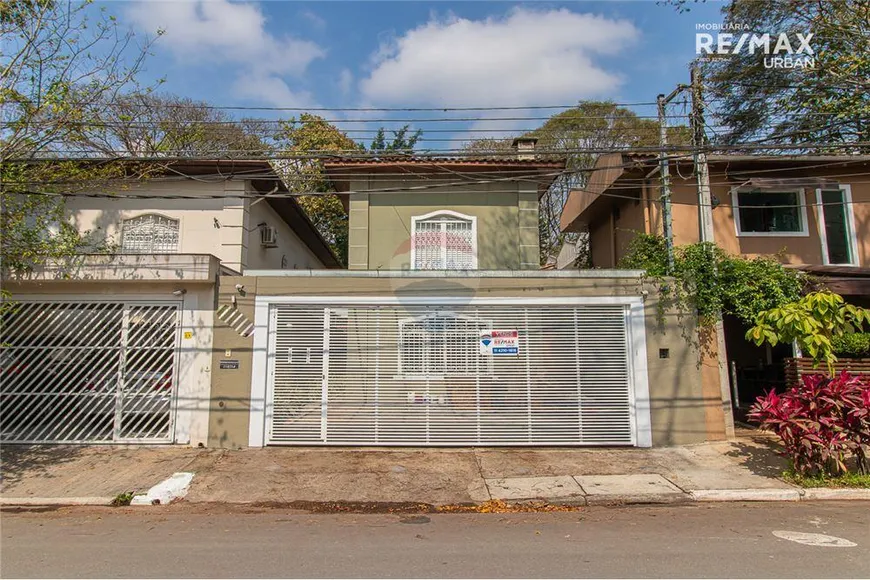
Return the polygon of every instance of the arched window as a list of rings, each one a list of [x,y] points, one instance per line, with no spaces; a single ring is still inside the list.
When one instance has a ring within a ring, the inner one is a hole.
[[[146,214],[122,221],[122,253],[174,253],[178,251],[179,233],[179,221],[157,214]]]
[[[421,216],[412,217],[411,263],[414,270],[472,270],[478,268],[477,251],[477,236],[476,217],[470,216],[447,210],[442,210]]]

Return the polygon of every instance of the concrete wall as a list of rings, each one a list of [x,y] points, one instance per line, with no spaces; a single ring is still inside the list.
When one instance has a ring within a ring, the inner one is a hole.
[[[178,401],[174,442],[193,446],[206,445],[208,435],[211,379],[211,360],[215,302],[215,286],[211,284],[182,281],[177,284],[146,282],[123,284],[116,282],[72,281],[45,281],[41,282],[4,282],[5,289],[12,293],[12,300],[29,298],[51,300],[61,299],[122,301],[127,300],[142,300],[179,303],[182,311],[180,332],[181,336],[179,357],[177,362],[178,374]],[[186,288],[187,293],[181,298],[172,295],[172,291],[180,287]],[[191,338],[183,338],[188,331]]]
[[[724,418],[721,398],[717,391],[702,388],[700,375],[704,372],[696,346],[684,336],[683,329],[693,327],[695,322],[674,312],[660,313],[654,287],[642,285],[638,278],[598,277],[594,278],[546,277],[523,278],[327,277],[224,277],[220,279],[219,304],[229,304],[235,294],[238,309],[252,321],[256,295],[295,296],[322,296],[326,301],[332,296],[392,296],[397,295],[493,297],[639,296],[644,289],[650,292],[644,303],[653,442],[656,446],[692,443],[724,438]],[[248,443],[251,400],[251,374],[253,337],[244,338],[221,321],[216,321],[212,381],[212,409],[209,428],[209,446],[246,447]],[[239,359],[239,370],[220,370],[219,361],[227,358]],[[244,284],[244,297],[236,291],[235,284]],[[660,349],[668,349],[668,358],[660,358]],[[266,328],[257,328],[255,332],[266,332]]]
[[[144,182],[115,193],[145,195],[203,195],[203,199],[183,199],[71,198],[65,203],[71,218],[80,231],[91,230],[94,236],[121,245],[121,224],[123,220],[149,213],[154,213],[179,220],[179,242],[178,253],[211,254],[219,258],[223,265],[237,271],[247,268],[281,268],[282,256],[286,258],[287,268],[319,268],[323,265],[264,200],[253,203],[248,199],[226,197],[213,199],[204,196],[252,193],[247,181],[237,180],[203,182],[188,180],[173,182]],[[278,228],[279,247],[268,249],[261,248],[257,224],[263,222]]]
[[[351,194],[349,204],[349,269],[407,270],[411,268],[411,248],[412,218],[440,210],[450,210],[477,217],[478,270],[539,269],[538,198],[536,183],[485,183],[466,186],[433,187],[443,179],[422,179],[411,182],[413,186],[426,185],[427,190],[390,193]],[[366,181],[352,182],[351,189],[357,191],[408,187],[408,180],[371,179]]]

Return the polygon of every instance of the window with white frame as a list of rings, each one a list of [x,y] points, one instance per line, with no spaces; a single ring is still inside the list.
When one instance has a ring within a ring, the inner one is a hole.
[[[858,239],[856,234],[855,219],[852,206],[850,185],[835,186],[816,189],[816,201],[818,208],[818,217],[817,222],[822,249],[823,265],[859,265],[858,254]]]
[[[491,322],[478,320],[449,312],[444,312],[399,320],[399,347],[398,374],[404,376],[431,376],[492,374],[492,357],[481,353],[479,344],[481,331],[491,329]]]
[[[808,236],[806,207],[803,190],[783,191],[753,190],[755,191],[734,190],[732,198],[734,205],[735,219],[738,236]]]
[[[179,233],[179,221],[156,214],[146,214],[122,221],[122,228],[121,251],[125,253],[174,253],[178,251]]]
[[[466,270],[477,269],[477,236],[476,217],[464,215],[453,211],[444,210],[412,218],[412,268],[416,270]]]

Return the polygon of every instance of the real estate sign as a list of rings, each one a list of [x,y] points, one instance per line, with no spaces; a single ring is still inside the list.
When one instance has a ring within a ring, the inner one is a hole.
[[[503,329],[501,330],[489,330],[481,331],[480,336],[480,350],[481,354],[500,356],[518,356],[519,352],[518,329]]]

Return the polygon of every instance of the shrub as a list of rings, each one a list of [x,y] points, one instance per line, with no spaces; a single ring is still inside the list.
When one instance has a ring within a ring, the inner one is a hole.
[[[855,333],[836,337],[832,340],[834,352],[838,357],[864,358],[870,357],[870,333]]]
[[[805,375],[801,384],[781,394],[771,391],[757,400],[750,410],[749,419],[779,436],[785,448],[784,454],[791,460],[796,471],[804,476],[827,475],[839,475],[848,471],[845,461],[848,454],[854,455],[859,473],[866,474],[868,470],[866,448],[870,443],[870,378],[843,372],[831,378],[821,375]]]
[[[760,346],[766,342],[773,346],[781,342],[788,343],[795,341],[803,352],[813,358],[815,365],[825,362],[831,374],[837,358],[834,351],[833,340],[838,337],[861,332],[866,324],[870,327],[870,310],[845,303],[840,295],[827,291],[821,291],[808,294],[799,300],[759,313],[754,326],[747,331],[746,339]]]

